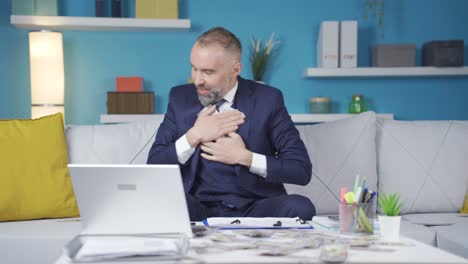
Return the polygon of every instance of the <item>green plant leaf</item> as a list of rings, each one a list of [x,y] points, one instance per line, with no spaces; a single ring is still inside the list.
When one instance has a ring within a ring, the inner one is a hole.
[[[400,210],[403,204],[400,201],[398,193],[386,194],[383,193],[379,195],[379,206],[383,214],[387,216],[396,216],[400,214]]]

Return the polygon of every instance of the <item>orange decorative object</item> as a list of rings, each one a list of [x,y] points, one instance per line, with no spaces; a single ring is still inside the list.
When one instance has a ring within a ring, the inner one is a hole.
[[[116,77],[116,91],[119,92],[139,92],[143,91],[143,78],[138,76],[134,77],[125,77],[120,76]]]

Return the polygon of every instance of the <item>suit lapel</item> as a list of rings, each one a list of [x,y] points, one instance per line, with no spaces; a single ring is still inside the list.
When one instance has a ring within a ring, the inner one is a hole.
[[[195,92],[195,96],[189,97],[192,98],[188,108],[184,111],[183,118],[183,124],[184,128],[182,130],[186,133],[194,124],[198,116],[198,114],[203,108],[198,99]],[[190,174],[190,179],[188,189],[189,192],[193,186],[194,180],[197,173],[199,166],[200,152],[200,148],[201,147],[197,146],[193,154],[189,163],[190,169],[189,168]]]
[[[199,113],[203,108],[196,95],[196,90],[194,87],[193,93],[194,91],[194,95],[190,97],[190,101],[188,109],[185,110],[184,117],[184,123],[185,129],[183,130],[187,130],[191,128],[194,124],[197,118]]]
[[[249,117],[253,117],[253,108],[255,104],[255,99],[253,95],[253,91],[247,81],[239,77],[238,82],[238,89],[237,94],[235,99],[236,101],[236,106],[239,111],[244,113],[246,117],[244,124],[241,125],[238,131],[239,135],[243,138],[245,144],[248,145],[248,140],[249,136],[250,128],[252,121]]]
[[[244,113],[246,117],[244,124],[241,125],[238,131],[238,133],[242,138],[247,148],[249,148],[249,142],[248,142],[251,123],[254,121],[252,119],[253,115],[253,111],[255,103],[255,99],[253,95],[253,91],[248,82],[240,77],[238,79],[238,88],[235,100],[236,100],[236,106],[239,111]],[[249,181],[256,178],[252,177],[247,177],[247,179],[244,179],[246,177],[239,177],[240,184],[244,186],[249,186],[248,182],[245,182],[245,180]],[[236,165],[235,167],[236,175],[241,176],[240,169],[241,171],[241,165]]]
[[[186,130],[190,129],[194,125],[199,113],[203,108],[200,103],[200,105],[199,106],[195,106],[188,109],[185,117],[184,124],[185,125],[187,129]]]

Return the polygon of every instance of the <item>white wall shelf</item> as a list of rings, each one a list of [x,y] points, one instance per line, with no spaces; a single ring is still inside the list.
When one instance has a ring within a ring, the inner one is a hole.
[[[180,31],[190,29],[191,23],[189,19],[148,19],[126,18],[94,17],[79,17],[57,16],[35,16],[13,15],[10,18],[11,24],[18,28],[37,30],[69,30],[92,31]]]
[[[350,77],[401,77],[442,76],[468,76],[468,67],[463,67],[378,67],[344,68],[307,68],[302,75],[306,78],[327,78]]]
[[[102,114],[100,117],[100,123],[106,124],[115,123],[122,123],[142,121],[149,121],[162,122],[164,115],[160,114],[134,114]],[[291,114],[292,122],[299,123],[317,123],[333,121],[346,118],[354,116],[351,114]],[[377,114],[377,118],[388,119],[394,119],[394,114],[390,113],[391,114]]]
[[[291,117],[294,123],[317,123],[334,121],[355,116],[355,114],[344,114],[346,113],[339,114],[335,114],[329,113],[331,114],[291,114]],[[386,113],[384,114],[376,114],[377,118],[388,119],[394,119],[394,114],[392,113]]]

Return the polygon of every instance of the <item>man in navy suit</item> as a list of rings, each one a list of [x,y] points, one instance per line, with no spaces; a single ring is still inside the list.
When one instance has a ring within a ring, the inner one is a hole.
[[[169,97],[168,108],[148,157],[148,164],[180,164],[190,217],[192,221],[201,220],[212,216],[235,217],[298,217],[309,220],[315,215],[315,208],[308,198],[298,195],[287,195],[283,183],[306,185],[310,181],[312,166],[306,149],[286,109],[281,91],[275,88],[239,77],[242,68],[241,59],[241,45],[237,37],[226,29],[217,27],[203,33],[192,47],[190,59],[194,84],[183,85],[172,88]]]

